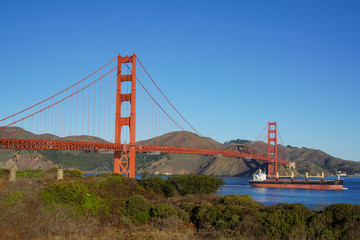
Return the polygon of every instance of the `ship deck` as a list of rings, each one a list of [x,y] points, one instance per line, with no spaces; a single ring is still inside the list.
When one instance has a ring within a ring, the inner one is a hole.
[[[329,181],[323,180],[325,181],[319,180],[307,180],[309,181],[303,180],[274,180],[256,181],[250,180],[249,183],[253,186],[270,188],[268,187],[275,188],[292,188],[313,189],[343,189],[343,180],[333,180]]]

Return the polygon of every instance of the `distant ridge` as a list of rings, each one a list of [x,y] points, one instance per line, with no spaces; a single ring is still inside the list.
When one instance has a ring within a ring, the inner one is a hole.
[[[11,136],[15,138],[23,138],[37,140],[42,139],[60,141],[77,141],[102,142],[109,142],[101,138],[92,136],[84,135],[61,137],[51,134],[35,134],[31,132],[27,131],[20,127],[8,127],[4,129],[6,130],[1,130],[0,133],[0,138]]]
[[[223,144],[220,143],[210,138],[206,137],[201,137],[194,133],[186,131],[173,131],[175,132],[170,132],[160,136],[152,138],[147,140],[139,141],[138,144],[143,145],[150,145],[167,146],[186,147],[201,148],[205,146],[214,148],[219,149],[223,147]],[[191,145],[186,145],[187,142],[191,142]]]

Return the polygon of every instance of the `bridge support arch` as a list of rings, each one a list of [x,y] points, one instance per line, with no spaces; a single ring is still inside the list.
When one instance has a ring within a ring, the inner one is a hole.
[[[114,156],[114,173],[127,176],[132,178],[135,177],[135,161],[136,151],[135,147],[136,139],[135,141],[136,107],[136,56],[134,53],[131,57],[127,56],[123,57],[119,55],[118,57],[117,74],[116,102],[115,129],[115,144],[121,144],[121,131],[123,126],[128,126],[130,134],[130,140],[129,145],[123,145],[123,151],[115,151]],[[122,102],[130,102],[130,117],[123,117],[121,114],[121,110]],[[122,93],[122,82],[131,82],[131,92],[126,94]],[[122,68],[124,63],[131,63],[131,74],[123,75],[122,72]]]

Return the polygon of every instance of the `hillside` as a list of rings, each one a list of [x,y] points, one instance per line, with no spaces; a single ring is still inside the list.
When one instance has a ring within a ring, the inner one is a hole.
[[[360,162],[351,161],[333,157],[330,155],[320,150],[311,149],[303,147],[304,148],[288,147],[286,148],[290,161],[296,161],[299,172],[304,173],[307,171],[314,175],[314,169],[318,169],[319,171],[328,172],[332,174],[336,174],[336,171],[340,171],[345,172],[350,175],[359,174],[360,172]]]
[[[137,142],[141,145],[148,145],[167,146],[184,147],[203,148],[205,148],[203,147],[219,149],[223,147],[223,144],[220,143],[210,138],[205,137],[201,137],[194,133],[185,131],[173,131],[175,132],[170,132],[165,134],[158,137],[152,138],[148,140]]]
[[[252,159],[231,158],[233,157],[182,155],[168,154],[168,158],[160,160],[159,164],[154,164],[147,168],[139,169],[141,172],[146,171],[153,173],[157,172],[162,173],[181,173],[186,172],[213,175],[222,176],[250,176],[260,168],[265,169],[268,163]],[[278,145],[278,158],[286,160],[295,161],[298,168],[294,171],[295,175],[304,175],[306,171],[311,175],[320,175],[323,171],[327,176],[336,174],[339,171],[345,171],[349,174],[353,174],[360,173],[360,162],[342,160],[334,157],[320,150],[305,148],[300,148],[289,146]],[[267,144],[263,142],[252,142],[248,140],[231,140],[222,144],[210,139],[213,145],[229,151],[239,151],[257,155],[262,155],[266,156],[267,152]],[[169,146],[184,146],[183,141],[189,133],[178,132],[168,133],[166,141],[162,142]],[[279,165],[278,170],[281,175],[290,175],[292,171],[287,166]],[[157,141],[153,139],[148,141],[143,141],[142,144]],[[194,142],[199,142],[202,140],[200,139]]]
[[[222,176],[250,176],[260,168],[266,169],[266,162],[248,159],[214,156],[188,155],[182,154],[150,154],[145,153],[136,155],[136,173],[148,172],[152,174],[178,174],[193,173]],[[67,168],[75,168],[84,171],[94,171],[111,172],[113,169],[113,153],[94,153],[83,151],[16,150],[0,150],[0,168],[10,168],[15,166],[19,169],[24,169],[28,167],[46,170],[55,166],[61,166]],[[306,171],[311,175],[320,175],[322,171],[327,175],[331,175],[336,174],[336,171],[345,171],[349,174],[353,174],[360,173],[360,162],[348,161],[333,157],[323,151],[312,149],[278,145],[278,157],[285,160],[296,161],[297,166],[296,175],[304,175]],[[204,145],[209,147],[231,151],[239,151],[256,155],[267,155],[267,144],[262,142],[254,142],[239,139],[235,140],[231,140],[222,144],[210,138],[204,138],[190,132],[171,132],[162,136],[139,142],[139,144],[146,145],[155,145],[178,146],[187,147],[186,143],[190,138],[193,145],[197,148],[202,148]],[[64,138],[60,138],[54,135],[47,135],[47,139],[58,140],[65,139],[69,140],[106,142],[104,139],[87,136],[72,136]],[[17,127],[6,129],[19,136],[26,136],[32,139],[39,139],[41,135],[34,134]],[[279,173],[282,175],[290,175],[290,168],[279,165]]]
[[[40,139],[66,141],[81,141],[100,142],[108,142],[103,139],[96,137],[84,135],[70,136],[64,137],[64,138],[51,134],[35,134],[25,130],[23,128],[17,127],[8,127],[4,130],[0,131],[0,138],[12,136],[10,137],[15,138],[23,138],[36,140]]]

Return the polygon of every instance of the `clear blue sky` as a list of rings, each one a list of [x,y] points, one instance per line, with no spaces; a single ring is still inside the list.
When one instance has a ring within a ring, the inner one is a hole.
[[[285,145],[320,149],[334,156],[349,160],[360,160],[360,15],[360,1],[352,1],[202,1],[1,1],[0,14],[0,76],[1,86],[0,109],[2,118],[61,90],[95,70],[118,54],[131,54],[135,52],[146,66],[159,85],[188,120],[203,134],[221,142],[238,138],[255,140],[268,121],[277,121]]]

